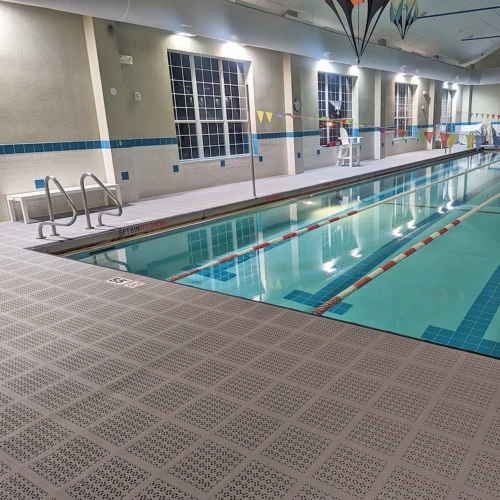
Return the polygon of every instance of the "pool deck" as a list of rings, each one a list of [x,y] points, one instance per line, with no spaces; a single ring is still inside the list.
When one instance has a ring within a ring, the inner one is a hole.
[[[399,336],[234,297],[137,276],[140,287],[131,288],[106,281],[123,273],[24,249],[36,243],[36,224],[17,223],[1,223],[0,242],[0,489],[0,499],[38,498],[67,499],[135,498],[140,499],[346,499],[432,499],[465,500],[500,498],[500,361]],[[64,238],[112,230],[136,219],[170,217],[252,199],[250,182],[155,198],[126,206],[119,224],[86,232],[83,217],[71,228],[60,228]],[[258,180],[257,194],[268,196],[303,187],[344,179],[353,172],[338,167],[294,176]],[[418,160],[415,154],[386,159],[383,165],[397,166]],[[355,173],[373,173],[377,162],[366,162]]]

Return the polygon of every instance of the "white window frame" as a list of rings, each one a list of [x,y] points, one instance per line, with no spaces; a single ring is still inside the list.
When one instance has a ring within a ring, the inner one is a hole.
[[[227,118],[226,98],[223,65],[223,61],[234,62],[239,64],[243,64],[244,70],[243,76],[245,84],[244,91],[244,95],[238,97],[247,103],[248,96],[246,90],[246,81],[248,73],[248,68],[246,62],[220,58],[215,56],[188,53],[175,50],[168,51],[171,53],[185,55],[189,57],[193,93],[195,120],[186,119],[180,120],[175,118],[175,111],[176,105],[173,97],[174,124],[195,124],[198,147],[198,158],[182,159],[180,156],[180,138],[178,135],[179,161],[182,162],[223,159],[240,156],[249,156],[250,152],[251,142],[248,129],[248,116],[247,105],[243,108],[239,108],[245,118],[237,120]],[[204,83],[197,81],[196,76],[195,58],[197,56],[202,58],[217,59],[220,79],[222,120],[201,120],[198,89],[198,83]],[[205,156],[204,152],[202,124],[220,124],[223,124],[225,154],[217,156]],[[230,154],[230,147],[231,149],[229,126],[231,123],[243,125],[243,132],[247,137],[247,141],[243,143],[243,153]],[[172,74],[170,74],[170,80],[172,81]]]
[[[395,129],[404,129],[407,133],[405,137],[408,138],[415,138],[414,127],[415,124],[414,119],[414,111],[417,86],[412,84],[402,83],[397,82],[395,85],[395,90],[394,123]],[[400,106],[399,99],[399,91],[403,86],[405,90],[403,103]],[[406,125],[405,127],[400,126],[403,119]],[[395,133],[395,140],[404,138],[398,137],[397,133]],[[408,121],[412,122],[408,126]]]
[[[441,125],[441,132],[451,133],[452,114],[453,104],[454,91],[450,89],[442,89],[441,102],[441,119],[440,117]]]
[[[326,146],[326,144],[322,144],[322,130],[327,130],[326,143],[331,142],[336,139],[338,140],[340,135],[340,127],[344,127],[347,131],[350,137],[353,133],[354,77],[335,73],[331,73],[320,71],[317,76],[318,86],[318,99],[319,117],[328,116],[330,120],[349,119],[350,123],[344,124],[333,122],[331,127],[328,120],[320,120],[319,124],[320,130],[320,146]],[[339,77],[339,100],[344,102],[343,95],[343,82],[346,81],[345,86],[350,86],[350,92],[346,92],[347,101],[349,109],[341,109],[341,116],[330,117],[329,108],[329,100],[328,79],[330,75]],[[320,75],[324,75],[324,82],[320,82]],[[321,83],[324,83],[324,89],[319,88]]]

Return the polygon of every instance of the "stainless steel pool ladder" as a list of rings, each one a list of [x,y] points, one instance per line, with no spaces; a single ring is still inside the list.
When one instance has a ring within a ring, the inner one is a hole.
[[[47,225],[52,225],[52,236],[59,236],[56,230],[56,226],[71,226],[75,221],[77,217],[77,210],[75,205],[69,196],[59,182],[54,176],[50,175],[45,177],[44,183],[44,187],[46,195],[48,205],[49,217],[49,221],[45,221],[40,223],[38,227],[38,239],[45,239],[45,236],[43,234],[43,227]],[[49,181],[52,180],[58,189],[61,193],[66,199],[71,207],[73,214],[71,220],[67,223],[54,223],[54,217],[51,196],[49,188]]]
[[[122,205],[117,198],[110,191],[94,174],[90,173],[84,173],[80,179],[80,187],[81,189],[87,225],[86,229],[94,229],[91,223],[90,214],[85,188],[85,179],[90,176],[105,192],[116,204],[118,209],[118,213],[111,213],[107,211],[103,211],[99,212],[98,217],[98,222],[97,227],[101,227],[105,225],[102,222],[102,217],[104,214],[112,216],[122,216]]]

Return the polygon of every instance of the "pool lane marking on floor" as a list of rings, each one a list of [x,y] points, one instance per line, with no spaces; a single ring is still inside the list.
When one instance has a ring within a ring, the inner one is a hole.
[[[388,202],[441,183],[460,176],[465,175],[471,172],[500,162],[497,158],[495,161],[469,169],[465,171],[453,175],[413,189],[393,196],[364,207],[349,212],[308,226],[299,230],[294,231],[268,241],[255,245],[200,266],[168,278],[167,281],[174,282],[186,277],[222,263],[225,263],[238,257],[266,248],[270,246],[290,239],[296,237],[324,226],[358,214],[386,203]]]
[[[500,357],[500,342],[493,341],[484,339],[484,336],[500,306],[500,265],[499,265],[482,290],[464,317],[456,331],[441,328],[430,325],[424,333],[421,338],[444,345],[489,355]]]
[[[403,260],[409,257],[458,225],[465,220],[496,200],[500,198],[500,193],[494,196],[432,234],[406,250],[373,271],[323,304],[311,312],[316,315],[322,315],[332,307],[341,302],[347,297],[354,293],[382,274],[395,266]]]

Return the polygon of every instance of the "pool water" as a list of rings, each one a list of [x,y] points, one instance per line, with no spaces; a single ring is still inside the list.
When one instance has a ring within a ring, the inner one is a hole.
[[[309,312],[392,258],[499,192],[500,186],[500,154],[488,153],[435,164],[407,172],[260,208],[148,237],[128,241],[97,252],[82,252],[69,258],[151,277],[165,279],[246,248],[307,226],[416,188],[415,192],[283,242],[215,266],[182,279],[179,283],[303,311]],[[500,357],[500,241],[500,201],[496,200],[478,213],[374,280],[325,313],[326,316],[480,353]],[[463,175],[447,179],[458,173]]]

